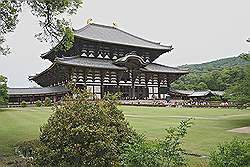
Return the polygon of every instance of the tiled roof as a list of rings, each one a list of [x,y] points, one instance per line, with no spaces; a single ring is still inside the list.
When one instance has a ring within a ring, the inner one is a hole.
[[[56,86],[54,87],[47,87],[31,88],[8,88],[8,95],[29,95],[46,94],[60,93],[64,93],[68,92],[68,88],[67,90],[64,86]]]
[[[117,44],[132,46],[147,48],[154,49],[167,50],[169,51],[173,49],[172,46],[166,46],[162,45],[159,43],[150,41],[131,34],[124,31],[115,27],[91,23],[84,27],[78,30],[75,30],[75,35],[82,38],[101,42],[105,42]]]
[[[179,68],[172,67],[159,64],[155,63],[151,63],[149,64],[143,68],[142,67],[142,71],[158,72],[159,73],[178,73],[187,74],[188,72],[189,71],[179,69]]]
[[[202,91],[188,90],[172,90],[172,92],[181,93],[179,94],[188,95],[190,97],[201,97],[209,95],[219,96],[223,96],[224,95],[224,91],[216,91],[206,90]]]
[[[62,64],[70,65],[75,66],[79,66],[92,68],[107,69],[125,70],[128,68],[124,67],[121,67],[113,64],[113,60],[107,59],[101,59],[82,57],[71,57],[69,58],[57,58],[56,61],[57,63]],[[167,66],[158,64],[156,63],[152,63],[140,69],[141,70],[145,72],[149,72],[166,73],[180,73],[184,74],[188,73],[188,71],[180,70],[182,69]]]
[[[210,95],[217,96],[221,96],[225,93],[222,91],[214,91],[209,90],[205,91],[194,91],[191,95],[190,93],[189,97],[200,97]]]
[[[195,90],[175,90],[173,91],[181,94],[189,95],[195,92],[193,91]]]
[[[189,97],[197,97],[206,96],[210,94],[213,95],[211,92],[212,91],[207,90],[209,91],[194,91],[191,95],[190,93]]]
[[[81,57],[66,57],[62,58],[58,58],[54,61],[60,64],[63,64],[75,66],[79,66],[91,68],[108,69],[122,70],[126,70],[126,68],[124,67],[117,66],[112,63],[112,60],[106,59],[91,58]]]

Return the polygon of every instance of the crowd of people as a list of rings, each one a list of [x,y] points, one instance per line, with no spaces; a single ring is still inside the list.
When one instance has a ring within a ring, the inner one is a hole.
[[[219,102],[221,101],[215,102],[213,100],[213,102],[205,100],[158,100],[155,99],[151,100],[123,100],[122,99],[121,104],[132,105],[137,105],[154,106],[158,106],[175,107],[179,107],[177,108],[186,107],[229,107],[231,104],[227,102]]]

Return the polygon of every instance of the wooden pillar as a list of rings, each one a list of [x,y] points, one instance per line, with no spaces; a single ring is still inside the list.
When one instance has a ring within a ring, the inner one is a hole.
[[[117,90],[119,93],[120,91],[120,84],[119,84],[123,75],[123,72],[121,71],[117,71],[116,74]]]
[[[100,75],[101,73],[100,81],[101,79],[101,84],[100,88],[101,94],[101,98],[105,97],[104,96],[104,88],[103,84],[104,80],[104,76],[102,75],[104,75],[101,71]]]
[[[149,97],[149,87],[148,89],[149,76],[148,74],[145,74],[145,79],[146,91],[146,95],[148,99]]]
[[[170,83],[169,79],[168,78],[167,83],[168,90],[169,92],[171,87]]]
[[[102,70],[104,71],[100,71],[100,73],[101,77],[100,75],[101,84],[100,88],[101,94],[101,98],[105,97],[104,96],[104,92],[105,94],[104,89],[104,83],[103,85],[105,74],[106,76],[106,71]]]
[[[53,102],[56,103],[57,101],[57,94],[54,94],[53,98]]]
[[[132,92],[131,96],[132,94],[132,99],[135,99],[136,95],[135,97],[135,81],[137,76],[136,75],[135,71],[132,70],[131,74],[132,72],[132,81],[131,79],[132,83],[132,85],[131,85],[132,87],[131,92],[132,90],[131,94]]]
[[[18,99],[18,104],[20,105],[21,100],[21,96],[19,96]]]
[[[132,79],[132,83],[131,87],[132,85],[131,89],[132,87],[131,92],[131,98],[134,99],[135,99],[135,84],[133,80]]]
[[[158,84],[158,99],[162,98],[160,96],[160,83],[161,81],[160,74],[158,74],[158,82],[157,80]]]

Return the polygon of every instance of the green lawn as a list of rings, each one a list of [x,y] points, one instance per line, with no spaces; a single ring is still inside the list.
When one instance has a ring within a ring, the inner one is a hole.
[[[175,108],[153,107],[120,106],[119,108],[123,110],[126,117],[131,124],[137,131],[145,134],[150,139],[163,137],[165,132],[164,129],[171,126],[176,126],[180,121],[189,117],[195,118],[193,126],[190,129],[188,135],[185,139],[184,147],[189,152],[197,153],[207,155],[209,151],[215,147],[218,143],[229,140],[236,136],[250,140],[250,134],[240,134],[226,131],[234,128],[246,126],[250,126],[250,110],[224,109],[210,109],[188,108]],[[52,112],[50,108],[37,108],[33,107],[31,108],[22,108],[0,109],[0,154],[10,155],[13,154],[13,146],[18,142],[37,138],[39,134],[39,128],[47,119]],[[203,160],[196,160],[190,156],[191,161],[198,165]]]

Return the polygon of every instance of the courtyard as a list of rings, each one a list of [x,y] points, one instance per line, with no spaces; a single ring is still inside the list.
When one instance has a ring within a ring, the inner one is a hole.
[[[231,108],[232,109],[212,108],[179,108],[157,107],[146,107],[124,106],[119,106],[125,115],[131,126],[138,132],[145,134],[148,139],[149,140],[157,138],[163,138],[165,134],[164,128],[165,129],[171,126],[177,126],[180,121],[189,118],[193,118],[193,124],[184,140],[184,147],[187,153],[203,156],[204,158],[191,156],[187,156],[190,166],[206,166],[207,162],[207,156],[211,150],[215,148],[220,143],[231,140],[232,138],[237,137],[244,139],[250,140],[250,134],[233,132],[230,130],[237,128],[245,127],[249,126],[250,114],[250,110],[246,109],[242,110]],[[39,127],[44,123],[53,112],[51,107],[29,107],[25,108],[12,108],[0,109],[0,156],[8,157],[14,155],[14,146],[18,143],[27,140],[31,140],[37,138],[39,135]]]

